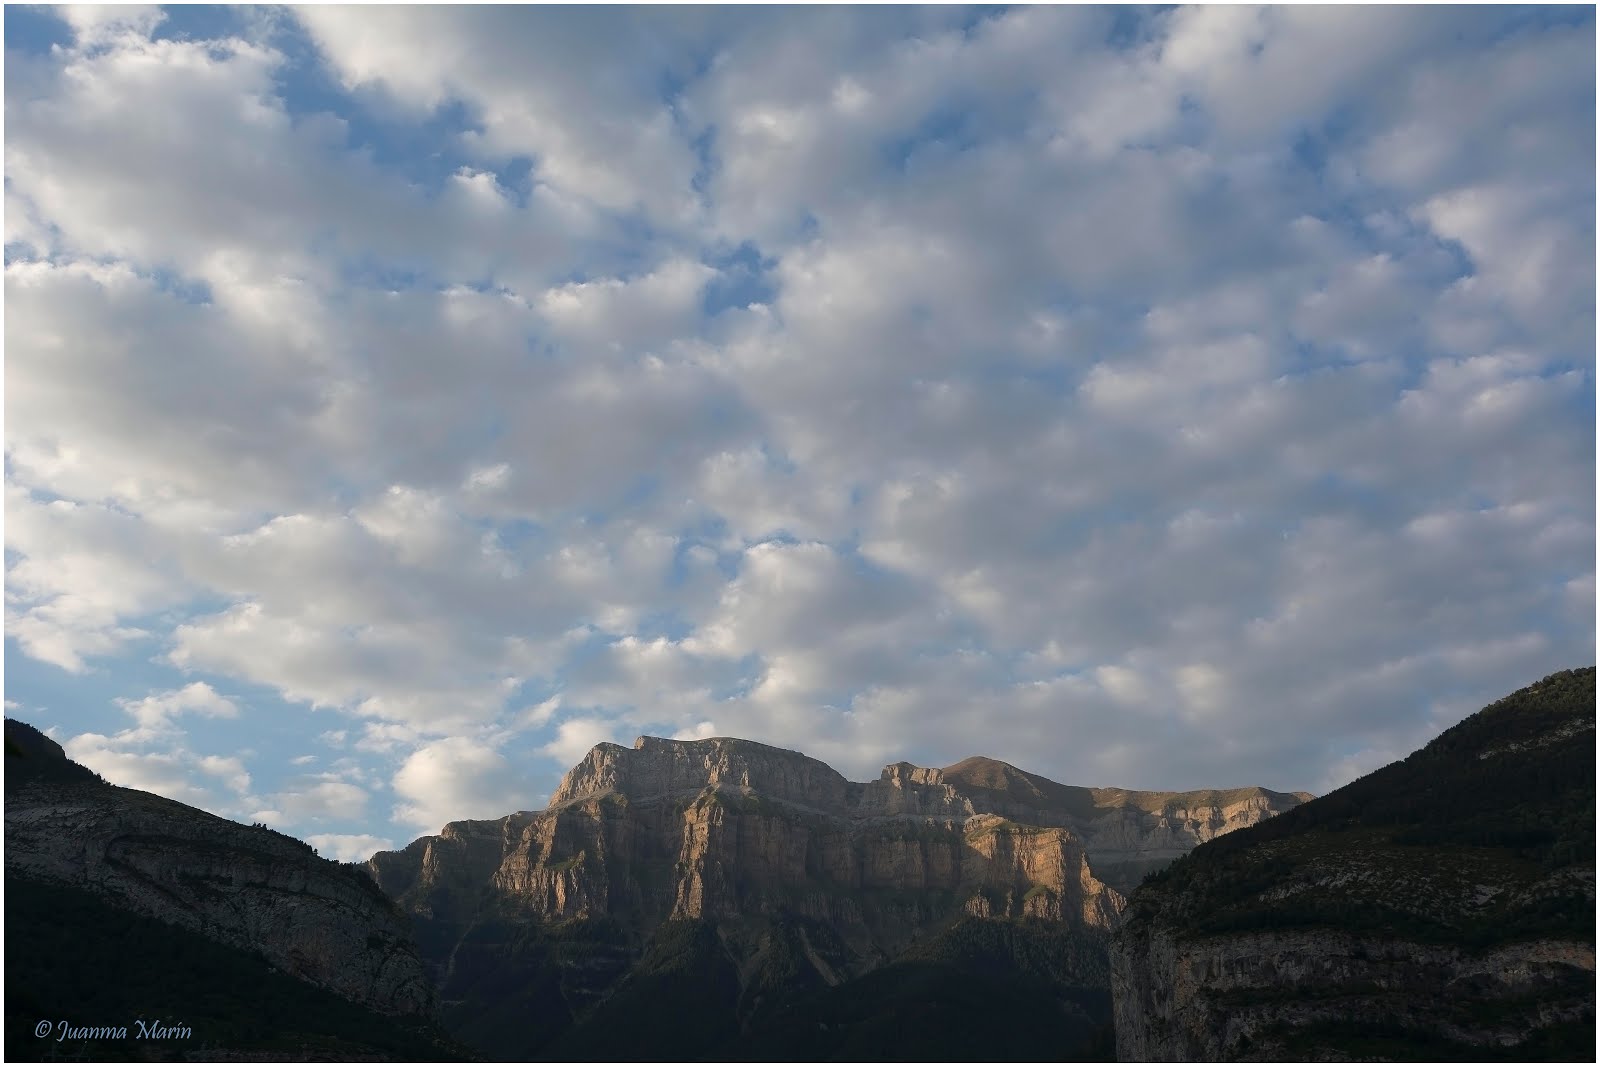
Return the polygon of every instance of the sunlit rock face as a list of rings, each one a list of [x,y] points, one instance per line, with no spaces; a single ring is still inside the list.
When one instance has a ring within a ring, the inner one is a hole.
[[[893,955],[922,933],[958,916],[1047,918],[1108,932],[1124,902],[1120,886],[1198,843],[1293,806],[1304,797],[1256,789],[1170,794],[1063,786],[994,760],[974,758],[944,769],[893,763],[872,783],[851,783],[827,765],[798,753],[735,739],[676,741],[644,737],[632,747],[600,744],[566,775],[544,811],[515,813],[498,820],[453,823],[397,852],[379,853],[369,864],[378,882],[406,908],[430,922],[439,946],[490,916],[548,923],[603,917],[621,921],[642,937],[665,920],[787,913],[829,922],[867,967]]]

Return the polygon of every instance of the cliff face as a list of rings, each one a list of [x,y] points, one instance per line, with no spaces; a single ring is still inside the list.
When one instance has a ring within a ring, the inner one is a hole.
[[[1104,941],[1124,903],[1118,887],[1198,842],[1295,805],[1300,797],[1257,790],[1164,794],[1066,787],[981,757],[944,769],[892,763],[874,782],[854,783],[806,755],[730,738],[683,742],[641,737],[633,747],[598,745],[564,778],[544,812],[518,812],[498,820],[451,823],[439,834],[373,857],[369,866],[380,885],[416,918],[425,955],[436,968],[449,1018],[463,1037],[498,1055],[530,1055],[538,1044],[490,1043],[473,1029],[487,1012],[474,989],[523,987],[524,1004],[545,995],[554,1012],[575,1023],[648,958],[661,931],[697,924],[713,931],[711,942],[685,934],[706,976],[730,965],[740,1017],[796,988],[837,986],[881,967],[961,920],[1030,922],[1075,931],[1087,939],[1075,972],[1051,977],[1070,986],[1104,988]]]
[[[644,926],[671,919],[767,910],[774,904],[844,924],[868,940],[881,939],[850,893],[885,891],[942,894],[939,905],[976,915],[1061,917],[1107,929],[1121,904],[1119,887],[1206,840],[1292,807],[1306,796],[1251,789],[1174,794],[1066,787],[981,757],[944,770],[894,763],[871,783],[851,783],[823,763],[796,753],[731,739],[682,742],[641,737],[633,749],[600,744],[564,778],[544,812],[522,812],[494,821],[451,823],[438,835],[372,858],[371,868],[382,887],[419,916],[465,922],[480,905],[479,892],[487,888],[497,910],[543,921],[627,915]]]
[[[546,812],[516,814],[494,822],[455,823],[397,853],[380,853],[370,863],[379,884],[417,914],[441,922],[470,922],[487,906],[496,914],[543,922],[622,916],[639,931],[670,920],[783,912],[834,923],[866,959],[897,952],[920,925],[961,914],[1066,919],[1107,930],[1122,897],[1093,876],[1081,843],[1068,828],[1029,826],[992,815],[975,815],[971,802],[937,780],[941,772],[895,765],[867,786],[850,783],[821,762],[740,740],[670,742],[645,738],[633,749],[600,745],[564,779]]]
[[[259,953],[283,971],[375,1011],[391,1015],[431,1015],[437,997],[409,934],[409,922],[364,873],[315,856],[304,843],[269,830],[243,826],[152,794],[108,785],[66,758],[58,746],[29,726],[6,720],[5,870],[8,878],[85,890],[113,906],[155,918],[229,946]]]
[[[1186,939],[1161,927],[1143,934],[1137,949],[1117,948],[1112,954],[1112,987],[1118,1059],[1136,1062],[1331,1059],[1374,1057],[1456,1059],[1464,1051],[1526,1048],[1529,1059],[1554,1058],[1531,1046],[1542,1032],[1568,1024],[1593,1031],[1594,947],[1563,939],[1537,939],[1482,951],[1329,929],[1239,934],[1220,938]]]
[[[1144,876],[1218,836],[1253,825],[1311,799],[1309,792],[1283,793],[1257,787],[1183,792],[1162,792],[1066,786],[991,759],[976,756],[941,771],[928,772],[957,791],[976,811],[992,813],[1031,824],[1069,827],[1083,842],[1096,875],[1126,895]]]
[[[1458,1059],[1463,1058],[1592,1059],[1594,1044],[1594,672],[1592,668],[1553,676],[1479,712],[1410,757],[1264,825],[1201,847],[1134,893],[1111,948],[1111,973],[1118,1056],[1124,1060]]]

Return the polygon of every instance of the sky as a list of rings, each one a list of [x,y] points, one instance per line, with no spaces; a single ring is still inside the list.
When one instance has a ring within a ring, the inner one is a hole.
[[[898,759],[936,766],[983,753],[1070,784],[1159,789],[1243,786],[1324,792],[1404,755],[1484,704],[1552,672],[1595,662],[1595,31],[1592,8],[173,8],[5,8],[5,705],[111,780],[293,833],[339,859],[358,859],[460,820],[542,807],[563,772],[600,741],[731,735],[804,751],[863,781]]]

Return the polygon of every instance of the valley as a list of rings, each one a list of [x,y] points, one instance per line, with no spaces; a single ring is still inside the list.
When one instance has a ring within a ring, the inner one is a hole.
[[[359,866],[323,860],[295,839],[104,782],[28,725],[6,721],[7,1055],[27,1050],[36,1018],[161,1012],[148,989],[191,1005],[185,1024],[214,1050],[313,1058],[633,1060],[1224,1060],[1322,1058],[1582,1058],[1594,1048],[1594,669],[1562,672],[1487,707],[1409,757],[1321,798],[1253,787],[1166,793],[1067,786],[983,756],[935,769],[897,762],[861,784],[800,753],[729,738],[598,745],[566,775],[545,809],[457,823]],[[89,1041],[77,1053],[125,1059],[126,1046]],[[128,984],[83,982],[104,972],[127,975]]]

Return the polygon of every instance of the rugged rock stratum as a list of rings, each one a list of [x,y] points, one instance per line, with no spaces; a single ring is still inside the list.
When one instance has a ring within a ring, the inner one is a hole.
[[[244,826],[147,792],[113,786],[66,758],[60,747],[31,726],[6,720],[5,870],[8,882],[87,891],[108,905],[153,918],[262,957],[280,970],[385,1015],[427,1017],[437,1008],[435,990],[410,936],[409,922],[363,871],[317,857],[305,843],[262,827]]]
[[[742,909],[809,883],[851,890],[935,890],[962,894],[961,905],[974,912],[997,907],[1009,914],[1070,915],[1103,928],[1120,907],[1119,895],[1145,874],[1203,842],[1292,808],[1311,796],[1251,788],[1168,793],[1064,786],[989,758],[975,757],[941,770],[893,763],[874,782],[854,784],[819,760],[735,738],[681,742],[641,736],[632,749],[602,743],[567,774],[542,812],[520,812],[497,820],[456,822],[398,852],[376,854],[370,866],[384,889],[423,915],[450,910],[485,886],[508,908],[547,919],[629,914],[648,922]]]
[[[1412,755],[1270,822],[1197,849],[1135,891],[1111,946],[1111,978],[1118,1057],[1127,1061],[1313,1060],[1593,1060],[1595,1030],[1595,670],[1562,671],[1483,709]]]
[[[978,916],[1038,916],[1108,929],[1132,880],[1204,841],[1288,809],[1310,796],[1252,788],[1179,794],[1068,787],[980,756],[941,770],[893,763],[873,783],[851,783],[827,765],[798,753],[734,739],[674,741],[642,736],[633,748],[600,744],[564,778],[544,812],[520,812],[498,820],[456,822],[398,852],[377,853],[370,866],[380,885],[409,909],[430,919],[468,921],[482,906],[543,921],[625,915],[642,928],[670,919],[769,910],[776,902],[851,930],[862,947],[893,951],[897,937],[863,913],[856,892],[938,894],[940,904]],[[934,917],[918,913],[911,927]]]
[[[718,950],[737,971],[742,1003],[759,1001],[756,983],[776,954],[800,960],[803,984],[837,985],[902,957],[913,946],[966,919],[1037,922],[1081,932],[1104,960],[1104,941],[1123,905],[1122,888],[1196,844],[1294,807],[1308,796],[1253,788],[1177,794],[1068,787],[980,756],[943,769],[893,763],[873,782],[853,783],[817,759],[735,738],[681,741],[642,737],[632,747],[599,744],[565,777],[545,810],[453,824],[396,852],[377,853],[369,863],[377,882],[414,917],[424,954],[437,968],[446,1010],[480,1013],[486,973],[496,989],[539,987],[575,1021],[606,997],[662,929],[685,923],[710,925]],[[1073,979],[1085,987],[1104,986],[1101,973]],[[506,1055],[532,1046],[484,1045]],[[568,943],[582,933],[581,952]],[[472,1025],[456,1031],[472,1041]]]

